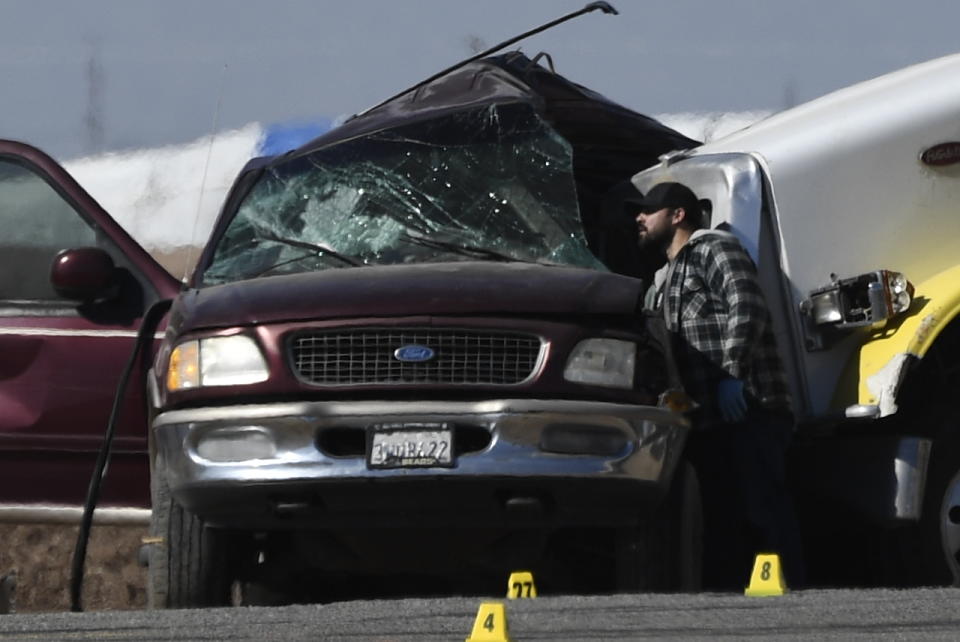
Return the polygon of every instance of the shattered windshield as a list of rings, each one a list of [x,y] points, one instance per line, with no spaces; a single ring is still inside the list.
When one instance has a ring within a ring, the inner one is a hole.
[[[606,270],[588,249],[581,225],[572,170],[572,152],[569,144],[525,104],[490,105],[348,140],[266,169],[241,204],[219,241],[202,280],[208,285],[258,277],[357,266],[456,261],[520,261],[560,264]]]

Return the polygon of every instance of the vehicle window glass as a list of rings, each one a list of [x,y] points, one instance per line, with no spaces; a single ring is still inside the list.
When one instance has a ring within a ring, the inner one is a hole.
[[[0,273],[0,300],[59,300],[49,281],[50,268],[55,255],[64,248],[97,245],[96,231],[80,215],[52,186],[30,168],[8,159],[0,158],[0,227],[4,231],[0,235],[0,253],[3,263]]]
[[[588,248],[580,221],[570,145],[526,104],[485,106],[361,136],[267,168],[239,207],[216,246],[212,260],[202,276],[206,285],[262,276],[358,266],[450,261],[521,261],[563,264],[605,270]]]

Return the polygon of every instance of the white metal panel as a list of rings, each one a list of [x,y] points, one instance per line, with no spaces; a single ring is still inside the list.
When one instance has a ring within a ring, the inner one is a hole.
[[[938,143],[960,140],[960,54],[932,61],[839,91],[773,117],[756,125],[693,151],[694,155],[740,152],[753,154],[765,168],[775,209],[794,307],[813,289],[829,282],[832,274],[844,277],[883,268],[904,272],[915,284],[957,263],[960,258],[960,164],[936,169],[920,163],[919,156],[926,149]],[[842,367],[858,340],[854,336],[824,353],[802,353],[815,413],[826,412]]]

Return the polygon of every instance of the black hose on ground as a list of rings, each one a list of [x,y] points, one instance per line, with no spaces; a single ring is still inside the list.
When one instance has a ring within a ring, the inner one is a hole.
[[[71,611],[78,612],[83,610],[81,602],[86,553],[93,516],[109,461],[114,434],[130,376],[137,361],[145,346],[150,344],[159,323],[171,306],[173,300],[168,299],[155,302],[145,314],[137,335],[134,347],[121,376],[116,392],[104,437],[87,491],[83,513],[72,562],[70,585]]]

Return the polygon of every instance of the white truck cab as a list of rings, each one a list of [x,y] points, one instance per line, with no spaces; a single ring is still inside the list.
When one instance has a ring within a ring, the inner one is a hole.
[[[642,193],[661,181],[681,181],[712,203],[710,226],[727,228],[738,236],[757,263],[790,379],[798,425],[792,462],[805,530],[811,533],[811,578],[816,582],[819,568],[834,565],[830,553],[820,556],[815,542],[847,537],[861,550],[882,545],[885,575],[874,562],[864,562],[862,581],[955,582],[960,578],[960,408],[954,399],[960,383],[960,322],[955,323],[960,298],[960,54],[924,63],[832,93],[698,148],[665,155],[657,165],[636,175],[632,181]]]

